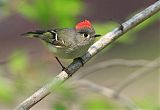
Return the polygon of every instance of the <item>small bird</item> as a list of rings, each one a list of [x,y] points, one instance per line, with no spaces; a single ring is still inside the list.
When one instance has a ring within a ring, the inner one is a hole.
[[[64,70],[66,69],[62,64],[58,58],[71,59],[81,59],[82,64],[83,66],[83,61],[81,58],[81,57],[88,49],[94,42],[96,37],[102,36],[96,34],[94,29],[92,25],[89,20],[84,20],[84,21],[77,23],[75,27],[73,28],[64,28],[60,29],[60,28],[55,29],[43,30],[37,30],[33,32],[28,32],[21,35],[29,36],[31,37],[35,37],[41,40],[55,56],[55,57],[60,64],[62,68],[62,70]]]

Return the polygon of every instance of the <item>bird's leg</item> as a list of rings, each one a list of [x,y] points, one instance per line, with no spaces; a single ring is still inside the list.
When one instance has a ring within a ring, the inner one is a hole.
[[[63,65],[58,58],[59,57],[55,57],[58,62],[61,66],[62,67],[62,71],[64,71],[68,73],[69,73],[68,69],[64,66]]]
[[[72,60],[76,61],[76,60],[81,62],[82,66],[84,66],[84,60],[80,57],[78,57]]]
[[[58,62],[62,68],[63,71],[65,69],[65,65],[64,67],[63,65],[58,58],[59,57],[55,57]]]

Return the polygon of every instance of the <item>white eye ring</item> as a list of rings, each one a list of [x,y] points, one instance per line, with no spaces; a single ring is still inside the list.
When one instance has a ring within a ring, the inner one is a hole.
[[[86,33],[83,33],[83,37],[88,38],[90,37],[90,35]]]

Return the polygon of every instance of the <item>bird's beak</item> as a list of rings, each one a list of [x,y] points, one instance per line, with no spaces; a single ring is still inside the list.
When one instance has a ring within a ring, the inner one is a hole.
[[[95,37],[100,37],[101,35],[100,34],[96,34],[96,35],[93,36]]]

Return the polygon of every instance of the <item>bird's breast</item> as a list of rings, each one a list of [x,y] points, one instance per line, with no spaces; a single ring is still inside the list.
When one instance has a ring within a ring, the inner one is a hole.
[[[62,48],[58,48],[52,45],[48,45],[49,50],[57,57],[65,59],[73,59],[81,56],[84,55],[84,54],[88,49],[90,45],[86,46],[87,45],[83,46],[74,48],[68,48],[66,47]]]

